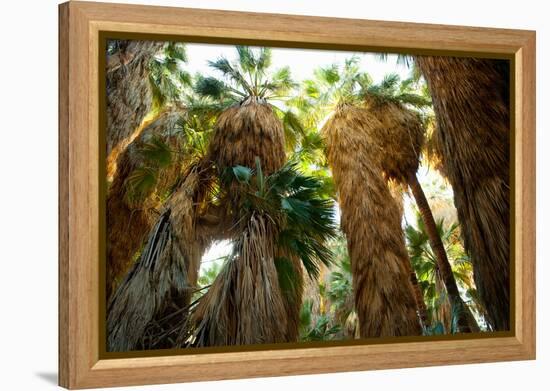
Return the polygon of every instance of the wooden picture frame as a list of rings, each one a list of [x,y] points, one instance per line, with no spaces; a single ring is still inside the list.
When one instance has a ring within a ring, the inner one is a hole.
[[[514,30],[251,13],[70,1],[59,5],[59,384],[69,389],[302,374],[533,359],[535,355],[535,32]],[[191,37],[196,41],[263,43],[271,46],[329,48],[433,54],[462,54],[508,58],[513,62],[513,122],[515,139],[513,199],[515,203],[513,287],[513,331],[488,338],[469,338],[358,344],[351,345],[144,357],[103,358],[100,353],[100,272],[99,181],[101,154],[98,133],[100,117],[99,92],[99,36],[104,31],[138,34],[158,34],[164,37]]]

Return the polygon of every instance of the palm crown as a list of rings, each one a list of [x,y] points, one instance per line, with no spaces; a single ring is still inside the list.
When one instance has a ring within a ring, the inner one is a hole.
[[[224,57],[208,62],[209,66],[223,74],[223,80],[212,77],[200,77],[197,81],[195,88],[198,94],[216,99],[226,100],[237,102],[249,98],[257,98],[262,101],[282,99],[295,84],[292,80],[289,67],[285,67],[270,73],[272,53],[270,48],[252,48],[245,46],[236,46],[238,58],[233,62]]]

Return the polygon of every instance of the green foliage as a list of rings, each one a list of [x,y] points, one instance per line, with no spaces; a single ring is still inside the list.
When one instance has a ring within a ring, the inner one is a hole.
[[[224,263],[228,257],[224,256],[219,258],[212,260],[208,268],[201,268],[197,281],[199,287],[195,291],[192,298],[192,302],[196,301],[206,293],[222,269]]]
[[[319,263],[329,265],[333,255],[326,245],[326,241],[336,236],[336,227],[334,221],[334,205],[332,200],[321,197],[318,193],[322,184],[317,178],[306,176],[299,172],[296,163],[292,162],[287,164],[282,168],[269,176],[264,176],[258,158],[255,169],[239,166],[234,167],[226,171],[223,180],[227,182],[236,181],[240,186],[240,191],[242,195],[242,204],[239,209],[239,220],[247,221],[248,217],[254,213],[266,214],[277,223],[279,228],[278,245],[288,253],[299,257],[309,275],[314,278],[318,276],[319,270]]]
[[[386,101],[408,105],[420,109],[431,107],[431,100],[428,95],[426,95],[418,91],[421,87],[420,82],[411,77],[402,81],[397,73],[390,73],[385,76],[379,84],[366,86],[362,86],[360,95],[364,97],[372,97],[377,100]]]
[[[326,315],[321,315],[314,318],[314,304],[312,300],[305,300],[302,306],[300,314],[300,339],[303,341],[323,341],[332,340],[340,332],[341,328],[339,325],[331,325],[331,318]]]
[[[212,284],[219,273],[222,267],[223,262],[217,262],[225,260],[225,257],[222,257],[213,261],[210,267],[201,272],[198,281],[198,285],[202,288],[208,287]]]
[[[277,257],[275,260],[275,266],[277,271],[279,287],[285,296],[288,301],[292,301],[296,299],[296,293],[295,293],[299,286],[299,280],[298,282],[299,275],[295,271],[294,266],[289,258],[283,257]]]
[[[159,55],[151,59],[149,66],[149,77],[153,93],[153,100],[154,106],[157,110],[167,104],[180,101],[183,93],[186,88],[190,87],[192,83],[192,79],[189,73],[185,71],[184,66],[187,61],[185,46],[183,43],[170,42],[165,45],[163,52]]]
[[[138,167],[130,174],[126,180],[126,184],[127,188],[126,195],[130,201],[140,200],[147,196],[154,188],[157,182],[157,170],[151,167]]]
[[[272,53],[270,48],[252,48],[245,46],[236,46],[237,59],[231,61],[225,57],[221,57],[213,61],[209,61],[209,66],[218,71],[222,76],[224,80],[219,80],[212,77],[200,78],[195,87],[196,93],[204,97],[210,97],[214,99],[227,99],[238,102],[248,97],[255,97],[266,100],[280,99],[296,85],[291,78],[290,67],[285,67],[270,73],[271,59]]]
[[[211,77],[202,77],[201,75],[197,75],[197,80],[194,87],[196,93],[200,96],[207,96],[213,99],[218,100],[222,99],[225,95],[227,91],[227,86],[221,81],[215,78]]]
[[[423,293],[432,327],[426,332],[438,334],[438,323],[442,322],[438,314],[441,307],[447,303],[446,293],[439,275],[436,257],[430,245],[423,221],[419,212],[416,214],[416,227],[407,223],[405,232],[410,259]],[[481,309],[480,304],[476,300],[477,295],[473,281],[472,264],[464,249],[460,239],[459,228],[458,224],[445,225],[444,220],[440,219],[436,223],[437,232],[441,238],[451,265],[454,277],[459,287],[462,296],[465,301],[480,317]],[[458,318],[455,309],[451,309],[451,332],[457,331],[456,322]],[[440,283],[441,288],[438,288],[438,278]]]
[[[347,242],[343,236],[339,235],[328,243],[334,259],[333,263],[328,267],[327,272],[318,282],[317,289],[303,303],[300,316],[300,332],[301,340],[310,341],[356,338],[358,325],[354,307],[351,266],[347,248]]]
[[[147,160],[151,162],[155,162],[158,167],[165,167],[169,165],[172,161],[172,153],[169,146],[159,137],[155,136],[149,141],[145,143],[142,147],[140,151],[141,155]]]
[[[314,123],[318,124],[335,107],[341,104],[352,103],[359,103],[358,99],[359,97],[358,92],[361,87],[366,87],[371,84],[372,80],[368,73],[364,72],[359,69],[359,59],[356,55],[344,60],[344,64],[340,65],[335,63],[329,66],[317,68],[314,72],[314,77],[303,82],[299,97],[294,99],[292,103],[303,112],[305,116],[309,119],[309,124]]]

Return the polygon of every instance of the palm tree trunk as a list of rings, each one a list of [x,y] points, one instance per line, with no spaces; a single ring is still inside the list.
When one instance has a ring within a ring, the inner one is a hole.
[[[190,317],[190,327],[183,328],[180,343],[184,346],[202,347],[211,346],[246,345],[264,343],[277,343],[294,341],[295,336],[288,333],[288,307],[279,285],[275,263],[276,245],[274,241],[277,235],[276,227],[268,217],[260,214],[253,214],[235,244],[234,253],[224,266],[205,295],[201,299]]]
[[[433,215],[423,190],[417,178],[416,174],[409,175],[409,184],[424,222],[430,244],[436,256],[437,264],[441,277],[443,281],[452,307],[457,313],[458,332],[466,332],[479,331],[477,324],[470,311],[460,296],[458,288],[442,241],[438,233]]]
[[[415,302],[416,300],[418,314],[423,328],[426,329],[429,327],[429,322],[427,312],[427,308],[424,300],[424,296],[418,282],[418,279],[415,272],[411,266],[410,270],[410,279],[413,289],[415,297]]]
[[[464,238],[464,246],[472,260],[476,288],[486,311],[486,319],[493,330],[510,330],[510,324],[510,158],[510,138],[509,61],[488,59],[418,56],[416,62],[427,82],[433,100],[437,123],[436,136],[439,141],[437,145],[442,163],[442,171],[453,187],[455,203]]]
[[[364,338],[386,336],[421,335],[422,331],[418,317],[415,297],[407,270],[410,265],[401,223],[399,206],[393,198],[378,161],[373,156],[373,147],[369,140],[369,130],[380,128],[380,123],[369,115],[364,109],[348,106],[339,109],[327,122],[322,131],[326,138],[328,161],[334,176],[339,195],[339,202],[342,213],[341,227],[346,236],[351,262],[355,303],[359,321],[360,336]]]

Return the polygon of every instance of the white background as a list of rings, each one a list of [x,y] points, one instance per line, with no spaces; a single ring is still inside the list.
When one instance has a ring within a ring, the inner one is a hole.
[[[41,390],[56,388],[57,358],[57,41],[57,0],[23,1],[1,2],[0,116],[0,348],[0,390]],[[141,1],[135,3],[312,15],[528,29],[537,30],[537,99],[538,103],[537,126],[538,205],[537,232],[537,298],[538,360],[534,361],[381,371],[187,384],[140,388],[160,390],[230,390],[281,389],[342,390],[346,389],[391,390],[398,389],[417,390],[548,389],[550,366],[548,287],[550,283],[549,267],[546,262],[550,251],[550,219],[547,201],[550,196],[549,176],[550,162],[548,124],[549,86],[547,73],[550,68],[548,59],[549,13],[544,12],[545,1],[493,1],[467,0],[450,2],[415,0],[390,1],[340,0],[325,1],[253,0],[219,0]]]

